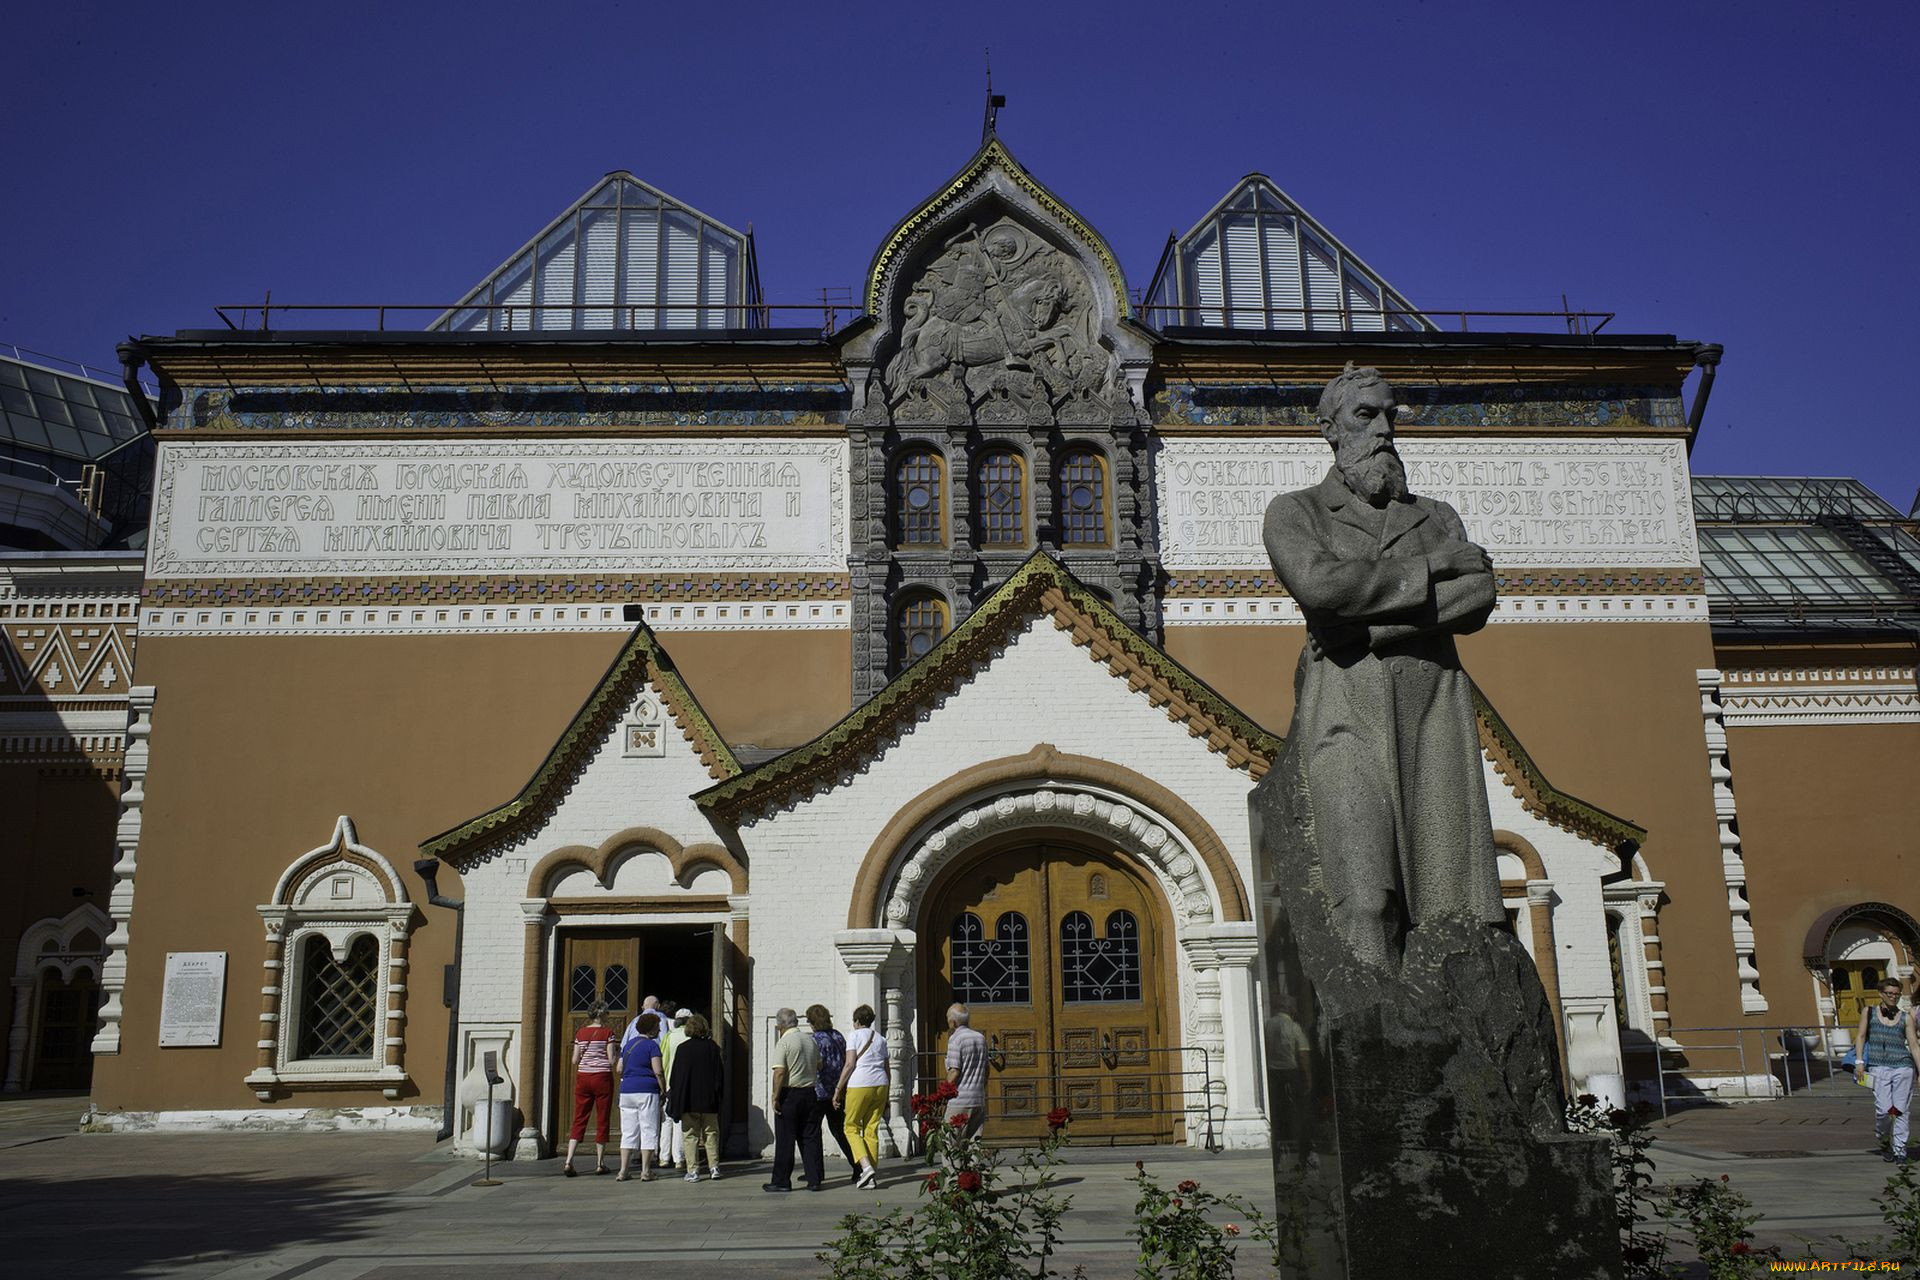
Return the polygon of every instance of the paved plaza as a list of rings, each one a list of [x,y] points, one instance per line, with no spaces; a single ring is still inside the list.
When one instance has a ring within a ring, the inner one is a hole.
[[[0,1271],[8,1275],[377,1278],[415,1280],[441,1276],[556,1277],[599,1266],[654,1263],[735,1277],[819,1275],[813,1254],[833,1237],[840,1215],[914,1203],[918,1176],[913,1165],[893,1163],[876,1192],[857,1193],[841,1175],[824,1194],[765,1195],[766,1162],[729,1164],[721,1181],[688,1185],[674,1174],[646,1184],[588,1176],[564,1180],[557,1161],[495,1166],[503,1185],[479,1188],[480,1165],[439,1153],[428,1134],[80,1134],[73,1128],[86,1099],[65,1095],[0,1101]],[[1723,1174],[1767,1214],[1760,1240],[1800,1250],[1798,1238],[1864,1240],[1881,1229],[1874,1203],[1890,1167],[1869,1156],[1872,1114],[1864,1090],[1836,1091],[1774,1104],[1691,1109],[1658,1124],[1658,1176],[1662,1181]],[[1164,1183],[1190,1177],[1271,1207],[1270,1171],[1265,1153],[1206,1154],[1178,1148],[1072,1150],[1059,1187],[1073,1197],[1062,1264],[1096,1277],[1133,1275],[1129,1240],[1132,1161],[1141,1157]],[[1264,1265],[1243,1265],[1241,1275],[1267,1275]]]

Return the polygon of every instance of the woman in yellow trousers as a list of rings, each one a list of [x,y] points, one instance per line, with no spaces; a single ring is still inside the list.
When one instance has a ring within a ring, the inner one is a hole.
[[[875,1188],[877,1176],[879,1125],[888,1092],[890,1070],[884,1038],[874,1029],[875,1013],[871,1006],[862,1004],[851,1015],[855,1030],[847,1038],[846,1062],[833,1094],[834,1105],[845,1110],[845,1135],[860,1170],[857,1186],[864,1189]]]

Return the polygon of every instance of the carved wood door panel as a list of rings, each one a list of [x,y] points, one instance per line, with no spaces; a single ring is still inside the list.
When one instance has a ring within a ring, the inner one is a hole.
[[[1161,1019],[1164,997],[1156,943],[1160,929],[1150,889],[1114,860],[1064,845],[1027,845],[998,854],[964,869],[935,894],[924,926],[941,941],[922,988],[927,1059],[922,1088],[944,1078],[945,1010],[956,999],[970,1006],[972,1026],[987,1037],[992,1056],[987,1136],[999,1140],[1034,1140],[1045,1136],[1047,1113],[1057,1106],[1071,1107],[1076,1140],[1167,1141],[1174,1137],[1179,1098],[1176,1055],[1169,1048]]]
[[[643,998],[640,939],[638,935],[584,935],[566,932],[562,938],[557,1000],[558,1020],[552,1080],[559,1086],[553,1091],[559,1119],[571,1115],[574,1081],[572,1062],[573,1040],[579,1029],[590,1021],[590,1006],[599,999],[609,1004],[608,1022],[615,1048]]]

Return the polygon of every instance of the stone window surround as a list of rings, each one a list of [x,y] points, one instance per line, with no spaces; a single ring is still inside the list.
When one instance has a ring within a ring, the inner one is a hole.
[[[295,860],[280,877],[270,901],[259,906],[266,933],[257,1067],[244,1081],[264,1103],[289,1090],[380,1087],[389,1099],[397,1099],[408,1081],[404,1066],[404,1031],[408,940],[417,916],[398,873],[382,855],[359,843],[350,817],[338,818],[332,840]],[[343,960],[354,936],[372,935],[380,951],[375,973],[385,975],[376,992],[384,1016],[376,1016],[372,1052],[364,1059],[296,1059],[302,956],[309,937],[325,937],[336,960]],[[317,880],[343,873],[373,885],[383,900],[375,906],[331,908],[323,904],[298,906],[299,894]]]

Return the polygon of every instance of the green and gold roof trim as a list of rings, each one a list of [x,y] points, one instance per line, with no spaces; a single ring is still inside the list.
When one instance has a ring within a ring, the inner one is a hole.
[[[1476,685],[1473,692],[1482,748],[1528,812],[1560,828],[1616,851],[1630,843],[1637,846],[1645,841],[1646,829],[1579,799],[1552,786],[1485,695]]]
[[[1246,768],[1253,779],[1264,775],[1285,744],[1135,631],[1045,552],[1036,552],[965,621],[870,700],[813,741],[696,795],[697,804],[731,821],[749,820],[834,786],[895,740],[916,718],[956,692],[976,667],[985,664],[1034,617],[1043,614],[1118,677],[1223,756],[1230,767]]]
[[[612,735],[644,684],[651,682],[660,695],[666,711],[714,780],[732,779],[741,774],[741,766],[675,668],[648,625],[639,623],[602,678],[528,783],[512,800],[422,843],[424,855],[453,861],[528,832],[551,814],[572,777]]]
[[[886,319],[880,315],[880,300],[884,278],[896,267],[904,247],[962,197],[990,168],[998,167],[1043,210],[1085,243],[1100,263],[1108,279],[1120,318],[1131,315],[1130,299],[1116,258],[1102,235],[1026,171],[997,138],[991,138],[965,167],[896,226],[877,251],[869,275],[865,299],[866,314],[885,323]]]

